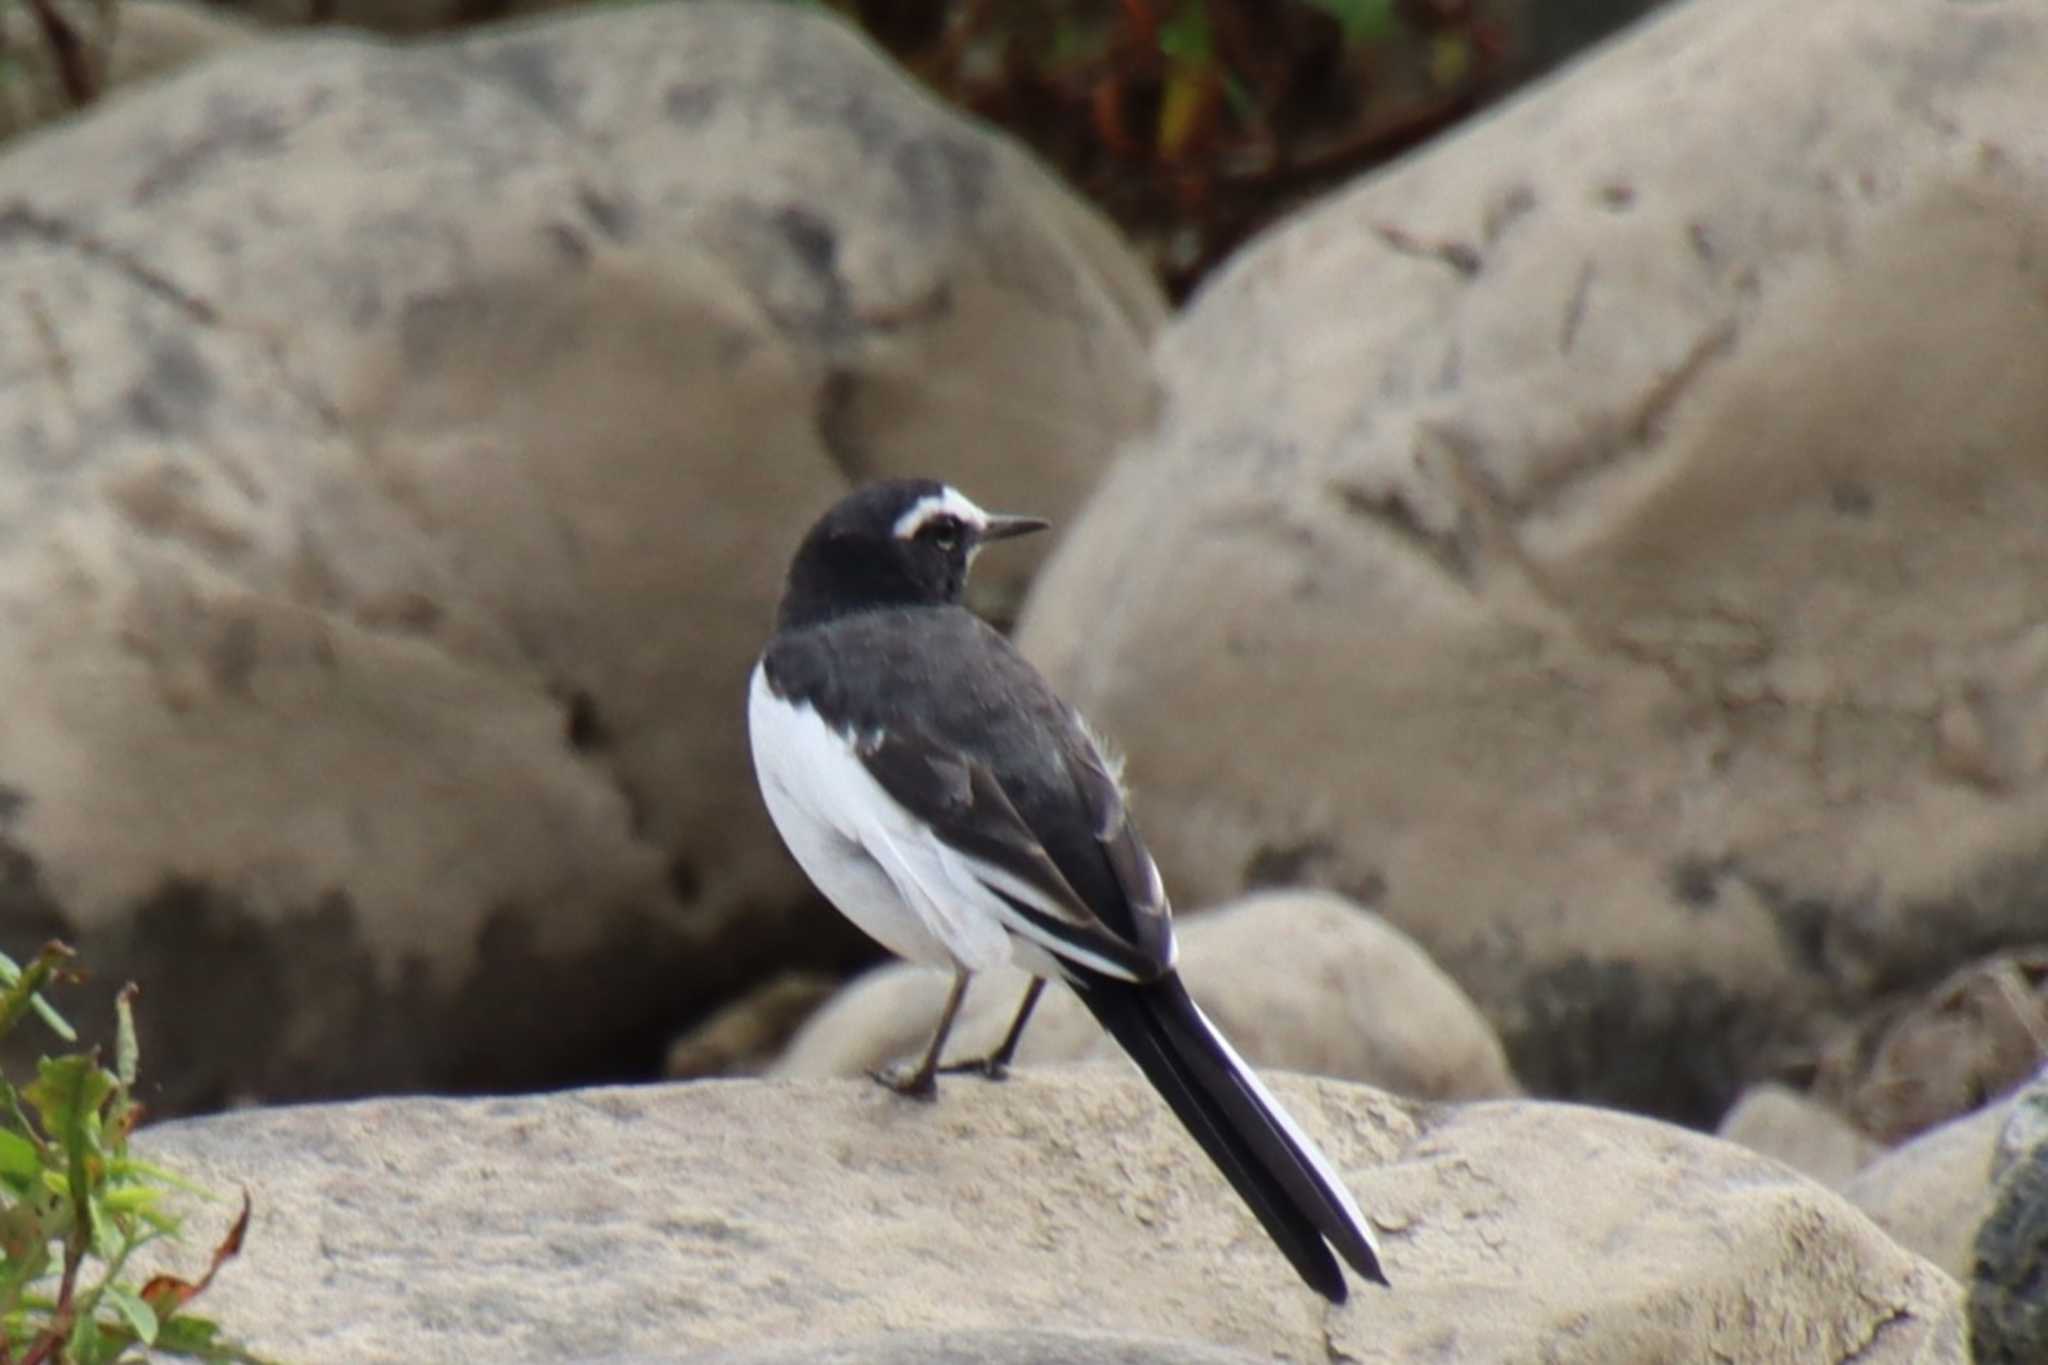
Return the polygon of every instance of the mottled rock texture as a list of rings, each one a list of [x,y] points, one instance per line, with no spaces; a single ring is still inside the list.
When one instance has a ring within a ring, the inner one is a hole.
[[[209,1292],[209,1307],[270,1353],[316,1365],[377,1359],[554,1361],[671,1358],[693,1351],[817,1348],[905,1336],[905,1352],[855,1358],[918,1360],[932,1333],[1032,1330],[1194,1341],[1263,1358],[1401,1363],[1429,1359],[1634,1365],[1663,1360],[1932,1365],[1963,1360],[1960,1290],[1829,1192],[1737,1147],[1645,1119],[1529,1101],[1418,1107],[1359,1086],[1274,1076],[1276,1092],[1327,1151],[1382,1232],[1393,1289],[1359,1285],[1340,1310],[1305,1289],[1151,1090],[1121,1065],[1025,1069],[1003,1084],[951,1079],[933,1106],[901,1099],[866,1081],[711,1082],[506,1100],[392,1100],[217,1116],[149,1130],[143,1150],[222,1189],[249,1186],[257,1210],[245,1253]]]
[[[754,796],[742,724],[745,675],[769,622],[786,554],[813,514],[859,478],[936,471],[990,501],[1064,518],[1114,444],[1150,412],[1146,344],[1160,300],[1107,228],[1016,149],[943,109],[829,16],[781,5],[630,6],[412,48],[338,35],[258,41],[10,145],[0,174],[0,439],[10,456],[0,474],[0,946],[23,952],[57,932],[75,940],[107,987],[135,976],[166,1107],[407,1087],[507,1086],[654,1069],[667,1033],[787,960],[838,963],[854,941],[812,908]],[[1030,557],[989,565],[989,601],[1014,600]]]
[[[2040,942],[2048,917],[2048,263],[2048,11],[2036,4],[1720,1],[1672,7],[1536,91],[1275,229],[1227,266],[1161,340],[1162,419],[1120,462],[1037,586],[1019,638],[1070,697],[1129,752],[1138,815],[1180,904],[1201,906],[1268,884],[1319,884],[1374,903],[1482,1005],[1532,1091],[1624,1104],[1703,1125],[1873,1000],[2007,945]]]

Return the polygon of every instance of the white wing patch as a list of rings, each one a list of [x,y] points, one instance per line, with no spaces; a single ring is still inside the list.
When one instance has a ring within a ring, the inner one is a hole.
[[[749,687],[749,733],[757,775],[771,817],[800,866],[834,905],[866,933],[900,956],[924,964],[979,970],[1011,960],[1011,940],[1005,928],[1006,907],[968,867],[969,860],[946,846],[875,783],[848,740],[833,731],[811,707],[791,704],[775,696],[758,664]]]

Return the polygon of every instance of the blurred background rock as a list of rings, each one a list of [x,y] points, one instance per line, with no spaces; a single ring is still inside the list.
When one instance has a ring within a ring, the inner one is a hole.
[[[1643,14],[1660,0],[959,0],[786,0],[803,8],[829,10],[859,28],[938,95],[1017,136],[1115,220],[1177,298],[1247,236],[1315,195],[1413,146]],[[620,0],[19,0],[8,12],[10,128],[19,128],[261,30],[324,27],[416,37],[564,10],[622,7]]]

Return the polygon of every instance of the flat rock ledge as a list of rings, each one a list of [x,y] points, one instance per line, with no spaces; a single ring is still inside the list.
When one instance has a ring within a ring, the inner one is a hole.
[[[225,1194],[246,1186],[257,1210],[246,1250],[209,1293],[209,1308],[263,1353],[299,1362],[664,1360],[932,1361],[973,1358],[1190,1359],[1605,1361],[1681,1360],[1928,1362],[1966,1360],[1960,1288],[1828,1190],[1735,1145],[1620,1113],[1532,1101],[1415,1105],[1362,1086],[1276,1073],[1274,1089],[1328,1152],[1380,1229],[1394,1290],[1357,1285],[1348,1305],[1333,1309],[1304,1288],[1152,1093],[1121,1064],[1028,1068],[1001,1085],[957,1079],[928,1107],[857,1081],[714,1081],[485,1100],[400,1099],[252,1111],[162,1125],[141,1136],[143,1152]],[[196,1212],[195,1245],[229,1217],[226,1200]]]

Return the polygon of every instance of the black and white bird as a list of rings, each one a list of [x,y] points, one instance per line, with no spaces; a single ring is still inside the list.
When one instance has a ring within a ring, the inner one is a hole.
[[[845,915],[899,956],[953,971],[952,990],[920,1064],[875,1075],[903,1095],[932,1098],[940,1070],[1003,1075],[1047,978],[1065,982],[1135,1061],[1311,1288],[1337,1303],[1348,1293],[1338,1256],[1365,1278],[1386,1285],[1372,1231],[1335,1171],[1193,1001],[1178,976],[1170,907],[1158,872],[1130,819],[1118,769],[1078,715],[1005,639],[961,605],[970,566],[984,544],[1046,528],[1038,518],[989,515],[950,486],[923,479],[871,484],[840,501],[809,532],[793,558],[774,631],[751,677],[748,719],[757,778],[773,820],[803,870]],[[941,1069],[940,1054],[973,972],[1011,961],[1035,977],[1006,1037],[990,1057]]]

